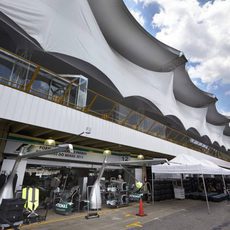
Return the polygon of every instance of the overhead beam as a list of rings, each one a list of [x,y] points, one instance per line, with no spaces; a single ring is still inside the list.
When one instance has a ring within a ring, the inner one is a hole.
[[[98,143],[98,140],[92,139],[86,138],[88,139],[85,139],[81,141],[79,141],[79,145],[90,144]]]
[[[43,128],[42,130],[34,132],[31,134],[33,137],[39,137],[43,135],[48,134],[52,132],[53,132],[53,130],[49,130],[45,129],[45,131]]]
[[[2,161],[5,148],[6,143],[6,139],[7,139],[9,133],[10,125],[9,123],[3,124],[5,125],[1,124],[4,122],[1,122],[0,137],[0,162]]]
[[[52,137],[54,140],[58,140],[63,139],[70,137],[70,134],[65,134],[61,135],[56,135],[58,136],[53,135]]]
[[[70,138],[69,138],[65,140],[67,143],[74,142],[78,141],[78,140],[86,137],[79,135],[70,134]]]
[[[109,146],[112,146],[117,145],[119,144],[115,144],[106,142],[98,141],[98,143],[95,143],[93,146],[93,147],[100,148],[100,147],[109,148]]]
[[[81,135],[85,132],[83,132],[79,135],[76,135],[72,134],[72,136],[68,139],[64,140],[68,143],[77,142],[83,142],[85,140],[90,140],[88,137],[84,136]]]
[[[124,151],[123,148],[118,145],[111,145],[108,147],[110,150],[123,151]]]
[[[11,132],[13,133],[17,133],[28,127],[30,125],[24,124],[18,124],[16,125],[12,125],[11,128]]]

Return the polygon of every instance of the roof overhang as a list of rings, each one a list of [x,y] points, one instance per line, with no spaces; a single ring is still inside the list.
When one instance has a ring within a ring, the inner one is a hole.
[[[221,126],[229,123],[230,121],[228,118],[218,112],[216,108],[215,103],[213,103],[208,106],[208,109],[206,117],[207,122],[214,125],[219,126]]]
[[[4,13],[0,12],[0,25],[1,37],[4,30],[7,33],[8,37],[11,41],[17,45],[17,47],[12,47],[14,48],[10,49],[12,52],[16,52],[16,48],[18,51],[19,49],[30,50],[42,50],[41,46],[40,45],[35,39],[30,36],[19,26],[12,20],[7,16]],[[5,41],[9,44],[10,43],[9,40]],[[2,47],[5,48],[7,47]]]
[[[185,68],[185,64],[183,64],[175,69],[174,71],[173,88],[174,94],[176,99],[182,103],[192,107],[198,108],[205,107],[211,103],[215,102],[216,98],[212,95],[201,90],[194,85],[190,78],[186,69]]]
[[[122,55],[129,60],[138,65],[144,68],[155,71],[163,72],[167,72],[173,70],[177,66],[187,61],[183,54],[179,51],[162,43],[156,39],[147,32],[143,28],[134,18],[130,13],[126,7],[122,0],[88,0],[88,1],[96,19],[101,30],[110,46],[116,50]]]

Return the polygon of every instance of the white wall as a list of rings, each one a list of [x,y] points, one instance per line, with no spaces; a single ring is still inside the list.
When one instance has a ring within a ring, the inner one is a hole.
[[[93,116],[46,100],[33,96],[11,88],[1,85],[0,86],[0,118],[16,121],[37,126],[69,133],[72,134],[79,134],[87,127],[91,127],[92,131],[88,136],[96,139],[134,147],[167,154],[168,155],[176,156],[179,154],[188,154],[197,158],[201,157],[208,159],[221,166],[230,168],[230,163],[184,147],[137,131]]]
[[[22,188],[23,181],[26,167],[27,163],[27,160],[22,160],[19,164],[17,172],[16,172],[18,176],[16,184],[15,191],[17,190],[21,190]],[[5,172],[8,176],[11,173],[13,166],[15,162],[15,160],[11,159],[4,159],[3,162],[1,169],[1,172]]]

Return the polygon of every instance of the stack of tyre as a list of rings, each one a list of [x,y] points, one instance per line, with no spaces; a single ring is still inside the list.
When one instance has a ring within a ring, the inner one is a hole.
[[[198,183],[197,180],[192,179],[194,178],[188,178],[190,179],[183,180],[183,186],[185,190],[185,194],[189,194],[189,193],[197,191],[198,187]]]
[[[157,201],[165,200],[169,199],[173,199],[174,197],[174,193],[173,188],[172,181],[166,181],[168,180],[159,181],[161,180],[157,181],[158,180],[154,181],[154,200]]]

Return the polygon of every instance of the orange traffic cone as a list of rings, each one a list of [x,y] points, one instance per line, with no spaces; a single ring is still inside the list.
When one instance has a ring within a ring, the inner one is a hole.
[[[142,217],[147,215],[144,213],[143,205],[142,198],[140,198],[139,205],[139,213],[135,215]]]

